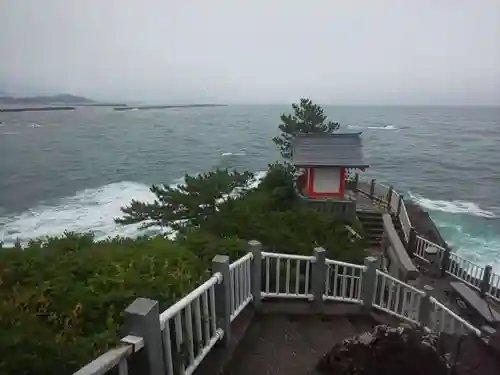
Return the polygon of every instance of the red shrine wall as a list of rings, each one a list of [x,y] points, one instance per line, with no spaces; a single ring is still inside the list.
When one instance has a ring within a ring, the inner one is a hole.
[[[326,167],[324,168],[307,168],[307,195],[311,197],[328,197],[343,196],[346,176],[346,168],[341,168]]]

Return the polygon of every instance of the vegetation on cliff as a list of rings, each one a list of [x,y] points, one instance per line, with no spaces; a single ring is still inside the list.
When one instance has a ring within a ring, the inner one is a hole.
[[[233,261],[246,252],[246,241],[253,239],[260,240],[268,250],[310,255],[314,246],[322,246],[327,249],[329,257],[346,261],[361,262],[363,257],[362,244],[349,240],[348,231],[329,217],[309,209],[295,196],[292,168],[277,163],[269,166],[269,171],[257,188],[249,189],[248,184],[253,177],[251,173],[218,170],[195,176],[186,176],[185,185],[175,188],[164,185],[154,186],[150,189],[158,198],[152,203],[133,201],[123,209],[125,216],[116,220],[122,224],[141,223],[145,226],[156,225],[178,231],[174,241],[162,236],[131,239],[121,238],[96,241],[91,233],[84,234],[68,233],[61,237],[33,241],[21,248],[0,249],[0,365],[0,374],[39,374],[70,373],[116,343],[119,336],[125,307],[139,296],[158,300],[163,310],[208,277],[211,259],[217,254],[228,254]],[[309,102],[303,102],[295,111],[311,108]],[[319,126],[327,119],[315,115]]]

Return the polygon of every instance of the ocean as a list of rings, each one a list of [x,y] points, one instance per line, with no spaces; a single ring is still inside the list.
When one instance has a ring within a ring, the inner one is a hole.
[[[225,107],[146,110],[116,112],[109,108],[81,108],[67,112],[36,112],[0,113],[0,241],[11,246],[17,237],[22,241],[46,235],[57,235],[65,231],[94,231],[98,238],[121,235],[134,236],[140,232],[137,226],[124,227],[114,224],[113,218],[121,215],[120,208],[132,199],[149,200],[154,199],[148,188],[152,183],[180,184],[185,173],[194,174],[219,167],[245,169],[262,175],[268,165],[280,157],[270,138],[278,134],[279,114],[291,112],[291,105],[243,106],[232,105]],[[500,107],[405,107],[324,106],[325,113],[333,120],[340,122],[342,131],[362,131],[366,158],[372,167],[365,174],[395,188],[428,210],[444,237],[456,251],[474,262],[493,265],[500,272]]]

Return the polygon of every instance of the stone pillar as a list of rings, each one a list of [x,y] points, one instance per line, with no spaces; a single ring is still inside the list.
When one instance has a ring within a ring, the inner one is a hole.
[[[314,253],[315,259],[312,265],[311,286],[314,302],[315,307],[321,309],[323,306],[323,297],[325,290],[326,274],[327,270],[326,259],[326,250],[320,247],[314,248]]]
[[[216,255],[212,261],[212,272],[215,273],[220,272],[222,275],[222,282],[215,286],[215,305],[217,321],[217,328],[224,330],[224,335],[222,341],[225,346],[229,345],[231,338],[231,322],[230,315],[231,317],[230,299],[231,287],[229,271],[229,257],[224,255]]]
[[[150,375],[159,375],[165,373],[163,354],[158,302],[150,299],[142,298],[138,298],[125,309],[125,317],[124,334],[142,337],[144,341],[144,348],[137,353],[131,362],[131,372]]]
[[[253,257],[251,265],[251,287],[253,299],[253,303],[255,308],[259,308],[261,304],[261,292],[262,288],[261,284],[262,280],[262,256],[261,252],[262,248],[262,244],[255,240],[251,240],[248,244],[250,252],[253,254]]]
[[[419,309],[418,316],[418,320],[421,326],[427,327],[431,328],[432,324],[432,304],[429,298],[432,296],[434,289],[433,287],[428,285],[424,285],[424,289],[425,295],[422,297]]]
[[[408,240],[407,251],[410,256],[413,256],[416,252],[417,249],[416,248],[417,234],[415,229],[412,225],[412,227],[410,227],[409,238]]]
[[[483,277],[480,284],[480,293],[481,297],[485,297],[487,292],[489,292],[490,286],[490,280],[492,272],[492,267],[491,265],[487,265],[484,270]]]
[[[377,180],[373,179],[371,180],[370,189],[370,197],[373,199],[375,192],[375,181]]]
[[[443,251],[440,267],[440,271],[441,277],[444,277],[446,275],[446,271],[447,271],[451,260],[450,259],[451,248],[449,246],[445,244],[444,249],[444,253]]]
[[[375,296],[376,290],[377,270],[379,267],[379,261],[376,257],[370,256],[369,257],[365,257],[364,264],[367,268],[363,275],[363,278],[361,288],[361,295],[363,307],[368,311],[371,309]]]
[[[402,209],[402,205],[404,204],[404,200],[403,195],[399,195],[399,197],[397,209],[397,212],[398,218],[400,214]]]
[[[393,187],[391,186],[390,186],[388,191],[387,198],[387,210],[390,214],[392,210],[392,208],[391,203],[393,191]]]

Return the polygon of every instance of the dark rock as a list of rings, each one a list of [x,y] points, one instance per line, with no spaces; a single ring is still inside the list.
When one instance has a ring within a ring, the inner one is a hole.
[[[373,333],[367,333],[345,340],[341,343],[334,346],[317,364],[316,371],[321,374],[328,375],[422,375],[447,375],[449,367],[448,363],[450,356],[445,354],[439,347],[439,335],[428,333],[420,329],[407,326],[393,328],[383,325],[376,327]]]

